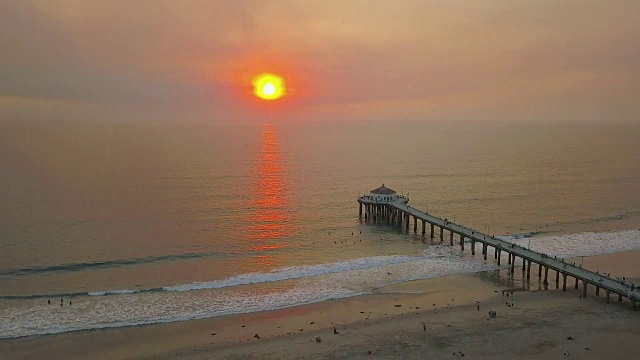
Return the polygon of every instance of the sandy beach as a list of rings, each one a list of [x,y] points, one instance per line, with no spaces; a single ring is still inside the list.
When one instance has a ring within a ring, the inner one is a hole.
[[[638,351],[635,341],[640,333],[640,311],[632,311],[629,301],[605,303],[604,296],[596,297],[593,288],[587,299],[580,299],[578,290],[540,290],[537,277],[532,277],[529,291],[515,285],[504,270],[493,272],[453,276],[402,283],[376,290],[373,294],[271,311],[175,323],[30,337],[0,341],[0,353],[7,359],[63,358],[68,359],[238,359],[399,358],[422,359],[427,358],[462,357],[477,359],[508,358],[533,359],[572,356],[583,359],[601,359],[612,355],[631,357]],[[597,269],[640,282],[640,267],[636,266],[640,250],[584,258],[585,267]],[[497,311],[495,319],[488,316],[489,310]]]

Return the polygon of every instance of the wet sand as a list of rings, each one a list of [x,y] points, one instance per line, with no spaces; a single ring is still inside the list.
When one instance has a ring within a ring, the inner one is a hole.
[[[80,332],[49,336],[38,336],[0,341],[0,354],[6,359],[85,359],[153,358],[158,359],[237,359],[400,358],[414,359],[456,357],[479,359],[517,358],[521,359],[560,358],[601,359],[614,355],[629,359],[638,355],[637,340],[640,334],[640,311],[632,311],[628,299],[618,304],[616,296],[607,305],[603,294],[596,298],[593,287],[586,299],[580,299],[578,290],[571,288],[563,292],[551,286],[549,290],[539,290],[538,279],[532,274],[529,291],[525,291],[520,283],[512,281],[506,271],[472,274],[408,282],[375,290],[374,294],[307,305],[272,311],[166,324]],[[640,250],[584,258],[584,267],[630,278],[640,284]],[[488,310],[496,310],[496,318],[489,318]],[[515,271],[515,280],[522,274]]]

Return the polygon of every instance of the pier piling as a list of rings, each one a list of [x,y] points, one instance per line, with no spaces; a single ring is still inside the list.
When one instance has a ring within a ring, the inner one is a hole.
[[[407,232],[409,232],[410,219],[410,215],[407,211],[406,213],[406,217],[405,221],[406,219],[405,230]]]

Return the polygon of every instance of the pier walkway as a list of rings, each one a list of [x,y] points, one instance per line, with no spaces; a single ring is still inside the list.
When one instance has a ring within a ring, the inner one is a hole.
[[[384,201],[372,196],[362,196],[357,199],[360,204],[360,216],[362,217],[364,205],[365,211],[365,220],[375,222],[382,222],[404,224],[407,232],[409,231],[411,218],[413,218],[413,230],[416,234],[418,230],[418,222],[421,221],[422,235],[426,235],[426,224],[430,224],[430,237],[434,238],[434,227],[440,227],[440,241],[444,241],[444,233],[446,229],[449,233],[450,246],[454,246],[454,234],[459,235],[459,245],[464,252],[465,243],[470,243],[473,256],[475,253],[475,242],[482,244],[482,253],[486,261],[490,246],[494,249],[494,258],[500,266],[501,254],[504,250],[508,255],[508,262],[513,276],[516,259],[521,258],[523,277],[526,271],[526,279],[530,279],[531,265],[538,264],[538,277],[542,280],[542,273],[544,268],[544,286],[548,285],[548,270],[554,270],[556,287],[558,287],[561,274],[563,278],[562,290],[566,292],[567,278],[571,277],[575,279],[575,288],[578,289],[579,280],[582,282],[582,296],[587,297],[587,285],[595,286],[597,296],[601,289],[605,291],[607,302],[609,302],[611,293],[617,294],[620,302],[624,296],[630,300],[634,309],[640,298],[640,292],[630,290],[629,285],[601,274],[567,263],[564,259],[553,257],[528,249],[498,238],[429,214],[409,206],[407,197],[395,196]]]

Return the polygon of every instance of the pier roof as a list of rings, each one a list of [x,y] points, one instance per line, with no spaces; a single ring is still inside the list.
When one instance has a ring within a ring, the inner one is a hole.
[[[393,190],[386,187],[385,186],[383,183],[382,186],[376,189],[370,191],[370,193],[375,194],[387,195],[391,195],[396,194],[396,191]]]

